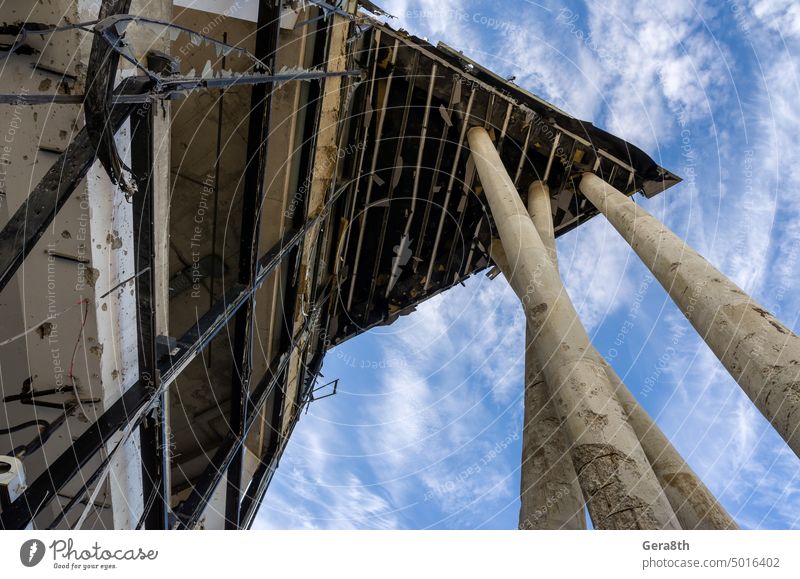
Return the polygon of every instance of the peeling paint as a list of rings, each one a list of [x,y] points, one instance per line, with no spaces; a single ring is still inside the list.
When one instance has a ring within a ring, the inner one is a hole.
[[[85,269],[85,273],[86,283],[90,285],[93,289],[95,287],[96,283],[100,276],[100,272],[98,269],[91,267]]]

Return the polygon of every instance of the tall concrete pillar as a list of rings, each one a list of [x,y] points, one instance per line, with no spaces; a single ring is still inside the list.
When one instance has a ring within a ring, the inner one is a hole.
[[[477,126],[468,132],[469,145],[508,260],[515,265],[508,281],[521,300],[530,326],[539,329],[534,338],[536,359],[544,374],[555,406],[568,434],[573,462],[594,526],[601,529],[679,529],[679,524],[621,407],[616,399],[603,367],[585,355],[589,345],[589,340],[545,247],[508,174],[486,130]]]
[[[738,530],[736,523],[685,461],[645,410],[641,406],[611,366],[610,366],[593,347],[593,354],[605,368],[610,382],[614,388],[618,399],[628,417],[628,421],[639,439],[643,449],[683,529],[690,530]]]
[[[553,407],[544,375],[540,370],[536,358],[534,341],[535,331],[526,326],[525,380],[524,403],[524,425],[523,429],[519,528],[525,530],[567,530],[586,529],[585,502],[574,466],[572,462],[569,442],[561,426],[562,421]]]
[[[656,424],[641,406],[615,371],[591,344],[588,353],[598,364],[602,365],[631,426],[635,433],[683,529],[704,529],[717,530],[738,528],[735,522],[683,459]],[[549,252],[554,266],[558,268],[549,191],[546,184],[536,180],[530,187],[528,193],[528,209],[535,226]]]
[[[539,234],[551,260],[557,272],[558,270],[558,261],[554,233],[554,227],[553,222],[549,188],[544,182],[536,180],[532,183],[528,190],[528,211],[536,229]]]
[[[577,530],[586,528],[583,496],[571,458],[570,447],[559,417],[550,398],[549,389],[536,361],[534,338],[536,330],[526,325],[524,408],[521,467],[519,528],[523,530]],[[490,250],[493,259],[507,278],[513,275],[512,267],[508,264],[501,243],[495,239]]]
[[[580,190],[608,219],[644,262],[733,377],[796,454],[800,454],[800,339],[658,220],[623,194],[592,173],[585,173],[580,184]]]

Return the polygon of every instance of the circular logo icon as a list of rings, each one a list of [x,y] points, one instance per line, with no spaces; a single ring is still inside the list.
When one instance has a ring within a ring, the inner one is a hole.
[[[33,567],[41,562],[45,554],[45,546],[43,542],[37,539],[32,539],[24,542],[20,549],[20,559],[23,565],[27,567]]]

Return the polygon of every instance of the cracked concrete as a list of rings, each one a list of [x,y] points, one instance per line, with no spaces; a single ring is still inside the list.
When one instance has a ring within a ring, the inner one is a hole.
[[[563,419],[573,453],[573,461],[595,527],[604,529],[649,528],[679,529],[680,525],[620,405],[604,372],[597,372],[597,364],[584,354],[590,347],[590,341],[566,292],[548,251],[521,200],[486,130],[476,126],[468,132],[469,145],[508,260],[514,267],[509,283],[522,302],[528,316],[528,323],[539,329],[534,342],[537,361],[542,368],[559,416]],[[591,449],[612,449],[615,454],[604,459]],[[542,312],[541,304],[547,304],[547,315],[530,315],[532,311]],[[586,417],[593,417],[596,428],[586,428]],[[570,350],[561,349],[562,344],[570,345]],[[630,509],[638,509],[633,517]]]

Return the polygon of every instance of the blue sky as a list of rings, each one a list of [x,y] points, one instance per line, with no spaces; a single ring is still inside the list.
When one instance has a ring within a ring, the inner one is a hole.
[[[638,145],[686,181],[652,200],[637,199],[797,333],[800,278],[800,167],[796,148],[800,131],[800,5],[795,0],[538,2],[525,1],[385,0],[379,4],[399,18],[393,23],[433,42],[443,41],[564,109]],[[344,344],[328,353],[323,370],[327,379],[340,378],[339,395],[313,404],[296,429],[256,521],[255,528],[420,529],[517,528],[524,340],[522,309],[502,276],[493,280],[481,276],[422,305],[416,314]],[[601,216],[561,238],[558,243],[561,272],[582,319],[597,346],[680,451],[743,528],[800,529],[800,461],[775,434],[621,238]]]

